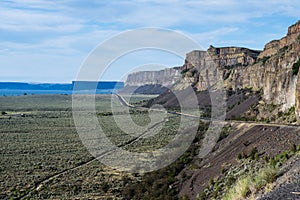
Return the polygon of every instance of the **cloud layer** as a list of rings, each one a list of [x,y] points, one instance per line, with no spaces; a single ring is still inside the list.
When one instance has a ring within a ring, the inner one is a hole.
[[[236,0],[189,0],[185,1],[173,0],[160,1],[156,0],[118,0],[105,1],[91,0],[87,1],[77,0],[2,0],[0,4],[0,66],[4,71],[0,81],[15,76],[14,81],[29,81],[20,79],[25,68],[33,69],[29,73],[35,81],[40,81],[40,77],[47,77],[41,73],[56,68],[62,68],[70,74],[68,76],[53,72],[51,81],[65,82],[74,79],[81,62],[97,44],[122,31],[143,27],[160,27],[179,31],[189,36],[198,42],[204,49],[210,44],[218,46],[236,45],[259,49],[269,40],[278,38],[284,35],[288,26],[296,22],[300,17],[299,7],[300,2],[296,0],[279,1],[275,0],[267,0],[263,1],[253,0],[240,1]],[[36,60],[43,60],[43,65]],[[14,70],[6,70],[9,68]]]

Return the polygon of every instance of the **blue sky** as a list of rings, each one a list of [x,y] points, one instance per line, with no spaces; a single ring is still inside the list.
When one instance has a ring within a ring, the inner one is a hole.
[[[264,44],[274,39],[279,39],[285,35],[289,26],[297,22],[300,18],[300,0],[266,0],[262,1],[256,0],[248,0],[244,1],[236,0],[190,0],[182,1],[176,0],[154,1],[142,0],[91,0],[87,1],[79,0],[1,0],[0,5],[0,81],[52,82],[69,82],[75,79],[82,63],[92,50],[100,43],[123,31],[146,27],[159,27],[178,31],[194,39],[199,45],[205,49],[211,44],[215,46],[242,46],[255,49],[262,49]],[[124,71],[131,71],[130,62],[135,57],[143,58],[152,57],[154,61],[148,60],[144,62],[156,62],[160,59],[164,60],[163,66],[175,66],[182,65],[185,60],[170,56],[160,55],[144,52],[118,63],[114,70],[104,75],[103,80],[117,80],[124,75]],[[117,70],[118,67],[123,67],[127,70]]]

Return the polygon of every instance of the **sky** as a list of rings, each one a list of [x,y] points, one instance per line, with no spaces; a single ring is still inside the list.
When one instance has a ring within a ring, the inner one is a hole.
[[[267,42],[285,36],[288,27],[300,20],[300,0],[244,0],[188,0],[184,1],[176,0],[151,0],[90,0],[86,1],[80,0],[1,0],[0,5],[0,82],[31,82],[68,83],[76,79],[82,65],[91,52],[100,44],[125,31],[149,27],[173,30],[185,35],[197,42],[202,49],[207,49],[211,44],[217,47],[230,46],[241,46],[254,49],[262,49]],[[157,63],[162,67],[181,66],[184,62],[184,58],[172,55],[147,50],[134,53],[115,62],[111,68],[102,76],[100,80],[119,80],[124,79],[124,74],[134,71],[151,63]]]

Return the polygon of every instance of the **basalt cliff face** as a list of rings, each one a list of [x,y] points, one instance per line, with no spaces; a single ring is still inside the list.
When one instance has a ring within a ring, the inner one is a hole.
[[[195,50],[187,54],[186,58],[185,63],[182,70],[185,75],[183,81],[182,79],[181,84],[177,84],[178,89],[183,88],[190,84],[194,85],[198,91],[202,91],[207,89],[217,83],[217,80],[223,80],[223,76],[228,76],[227,70],[240,66],[246,66],[254,64],[257,60],[260,53],[260,51],[252,50],[244,48],[236,47],[232,47],[216,48],[212,46],[206,51],[199,51]]]
[[[167,68],[163,70],[157,71],[142,71],[129,74],[125,83],[125,87],[119,92],[121,93],[128,93],[149,94],[160,94],[168,90],[168,88],[172,87],[181,77],[181,67],[176,67],[172,68]]]
[[[163,70],[157,71],[142,71],[129,74],[125,83],[125,86],[134,86],[153,85],[160,85],[168,87],[173,85],[181,76],[181,68],[179,67],[176,67],[172,68],[167,68]]]
[[[295,105],[296,114],[300,117],[300,85],[298,69],[300,64],[296,64],[300,57],[300,21],[288,29],[288,35],[279,40],[273,41],[267,44],[262,52],[238,47],[232,47],[216,48],[212,46],[206,51],[193,51],[187,54],[184,66],[182,67],[183,79],[178,82],[174,87],[175,90],[184,90],[188,85],[192,85],[197,91],[203,91],[213,87],[218,87],[219,83],[227,89],[236,90],[246,88],[251,88],[254,90],[262,90],[263,100],[267,103],[279,105],[283,112]]]
[[[279,50],[292,44],[297,40],[299,36],[300,30],[299,22],[289,27],[288,30],[287,36],[286,36],[279,40],[274,40],[265,45],[264,51],[258,56],[261,58],[271,56],[276,54]]]

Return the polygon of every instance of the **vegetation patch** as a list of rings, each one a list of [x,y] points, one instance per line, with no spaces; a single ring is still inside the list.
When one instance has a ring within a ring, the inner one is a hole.
[[[300,64],[300,59],[295,63],[294,63],[292,67],[293,75],[297,75],[299,70]]]
[[[235,119],[243,121],[253,121],[267,123],[276,123],[289,124],[293,124],[297,122],[297,118],[295,112],[295,107],[293,106],[290,108],[285,112],[281,111],[281,109],[280,105],[272,104],[268,104],[262,103],[260,102],[255,105],[251,106],[249,110],[242,115],[242,116],[234,118]]]
[[[269,158],[265,157],[264,159],[260,159],[260,155],[256,148],[252,149],[249,155],[245,155],[244,153],[240,153],[237,157],[240,163],[238,166],[231,168],[227,170],[222,170],[223,175],[214,180],[209,181],[208,185],[202,192],[198,194],[198,200],[215,199],[222,199],[226,200],[239,199],[244,199],[256,194],[259,191],[263,190],[267,190],[271,185],[276,180],[279,175],[280,167],[290,158],[296,155],[300,155],[300,146],[293,144],[290,150],[284,151],[276,156]]]
[[[228,79],[230,76],[232,71],[230,68],[228,71],[227,69],[224,73],[223,78],[224,81]]]
[[[230,124],[229,126],[225,126],[223,127],[218,140],[217,142],[218,142],[228,137],[231,131],[232,127]]]
[[[259,59],[259,62],[262,62],[263,65],[267,64],[266,63],[270,58],[270,56],[264,56],[263,58]]]
[[[282,47],[279,51],[279,53],[281,53],[287,51],[289,47],[287,46]]]
[[[186,68],[184,68],[183,70],[182,68],[181,74],[184,74],[190,70]]]
[[[159,199],[163,200],[168,199],[172,200],[178,199],[177,194],[176,185],[177,181],[178,181],[176,177],[185,167],[190,165],[193,169],[198,167],[192,163],[193,157],[197,155],[200,147],[197,143],[199,141],[203,138],[203,135],[208,128],[208,124],[200,123],[197,134],[192,144],[188,150],[179,158],[172,164],[160,170],[148,173],[143,176],[141,181],[137,182],[138,183],[128,185],[123,191],[123,195],[124,199],[147,199],[152,200]],[[191,178],[186,175],[184,173],[182,178]]]

